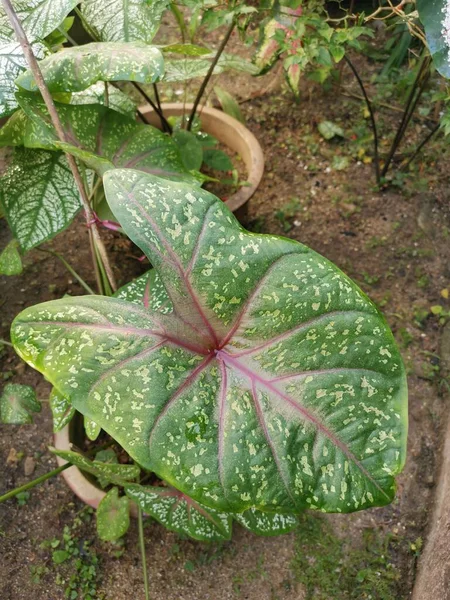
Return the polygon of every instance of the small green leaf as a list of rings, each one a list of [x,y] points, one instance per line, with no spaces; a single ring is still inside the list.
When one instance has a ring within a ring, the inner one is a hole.
[[[169,53],[182,54],[188,56],[202,56],[211,54],[211,50],[205,47],[192,44],[169,44],[171,45],[161,46],[158,48],[164,53]]]
[[[104,541],[116,541],[124,535],[128,530],[130,522],[129,509],[129,499],[125,496],[119,498],[117,487],[113,487],[101,501],[97,509],[96,518],[97,516],[97,531],[100,538]]]
[[[127,485],[125,489],[128,496],[139,505],[144,512],[151,515],[168,529],[202,541],[217,541],[231,538],[231,526],[232,522],[231,515],[201,505],[174,488],[133,485]]]
[[[118,464],[118,460],[117,456],[115,452],[112,448],[106,448],[106,449],[98,451],[95,455],[95,461],[97,461],[112,464]]]
[[[86,416],[84,416],[84,426],[87,437],[92,441],[95,441],[100,433],[101,429],[101,427],[91,419]]]
[[[164,71],[164,61],[161,53],[157,48],[141,43],[124,43],[107,42],[103,43],[93,43],[64,49],[43,59],[40,63],[41,70],[50,92],[78,92],[86,89],[98,81],[134,81],[144,83],[154,83],[160,78]],[[37,85],[31,72],[27,71],[17,78],[16,84],[24,90],[37,91]]]
[[[249,509],[243,513],[234,515],[234,519],[244,527],[249,530],[259,535],[268,536],[278,535],[290,532],[298,526],[298,518],[294,515],[273,513],[269,513],[254,509]]]
[[[180,129],[173,134],[172,138],[178,146],[184,166],[188,171],[193,170],[199,171],[203,162],[203,148],[196,135],[188,131]]]
[[[69,552],[68,552],[64,550],[54,550],[52,554],[52,559],[54,564],[60,564],[66,561],[70,556]]]
[[[36,396],[35,390],[31,387],[27,385],[13,384],[7,384],[4,389],[0,399],[0,421],[6,424],[14,424],[16,425],[29,424],[33,421],[31,413],[37,413],[41,411],[41,405]]]
[[[50,394],[49,403],[53,417],[53,431],[57,432],[64,428],[71,420],[75,413],[75,409],[67,399],[54,388],[53,388]]]
[[[17,240],[12,240],[0,254],[0,274],[9,276],[18,275],[22,273],[23,267],[21,258],[20,254],[18,250],[18,244]]]
[[[231,160],[227,154],[221,150],[215,149],[206,149],[203,153],[203,162],[209,167],[216,170],[223,171],[230,171],[234,169],[233,164]]]
[[[223,89],[218,86],[214,86],[214,90],[221,105],[223,111],[237,120],[245,124],[245,120],[242,113],[239,105],[234,97],[230,93]]]
[[[328,121],[324,121],[318,124],[318,129],[323,138],[327,140],[330,140],[336,136],[344,137],[344,132],[342,128],[336,124],[332,122]]]

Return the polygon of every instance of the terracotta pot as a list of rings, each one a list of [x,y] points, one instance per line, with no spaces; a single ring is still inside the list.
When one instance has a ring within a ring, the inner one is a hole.
[[[73,466],[60,473],[75,495],[86,504],[96,509],[101,501],[106,495],[105,491],[93,484],[94,478],[92,480],[75,466]],[[72,443],[81,448],[83,447],[84,441],[84,430],[82,417],[78,412],[72,420],[71,423],[60,431],[54,434],[54,444],[56,449],[61,450],[71,450]],[[130,500],[130,511],[131,515],[137,517],[137,506]],[[59,466],[65,465],[67,461],[57,456],[57,461]]]
[[[241,187],[238,191],[226,200],[226,205],[240,217],[246,216],[246,204],[253,195],[260,183],[264,170],[264,155],[258,140],[244,125],[232,117],[219,110],[201,105],[197,111],[201,119],[202,130],[214,137],[233,152],[241,157],[245,165],[247,172],[246,180],[250,185]],[[162,104],[165,117],[189,115],[193,104],[172,103]],[[141,112],[149,123],[156,127],[161,128],[160,118],[148,104],[140,107]]]

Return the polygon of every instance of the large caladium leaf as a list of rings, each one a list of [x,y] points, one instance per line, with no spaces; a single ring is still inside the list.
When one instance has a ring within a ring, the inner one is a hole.
[[[169,0],[113,0],[107,3],[96,0],[83,0],[82,7],[83,16],[89,25],[103,41],[123,42],[141,41],[150,44],[158,30],[162,15],[169,5]]]
[[[81,207],[78,190],[63,153],[16,148],[9,169],[0,181],[0,200],[11,230],[25,252],[49,239],[68,226]]]
[[[322,510],[347,512],[388,503],[395,495],[395,477],[405,460],[406,425],[406,386],[404,369],[393,337],[378,310],[355,285],[331,263],[299,243],[282,238],[245,232],[223,203],[205,190],[164,180],[133,170],[109,171],[103,179],[108,202],[129,237],[146,253],[163,283],[174,310],[169,315],[119,299],[94,296],[64,299],[25,309],[13,323],[12,338],[18,352],[31,365],[42,372],[76,407],[119,441],[137,462],[198,502],[221,511],[242,512],[251,507],[270,512],[296,512],[308,507]]]
[[[417,7],[420,18],[424,26],[426,35],[427,43],[437,69],[444,77],[450,78],[450,4],[449,0],[417,0]]]
[[[154,127],[140,123],[104,106],[98,105],[78,105],[56,104],[57,109],[69,144],[60,144],[45,105],[29,95],[20,95],[19,100],[29,120],[19,113],[5,127],[0,136],[0,145],[22,145],[52,150],[62,148],[79,158],[100,174],[116,167],[134,168],[163,177],[199,185],[203,182],[201,176],[193,174],[184,167],[178,147],[174,140]]]
[[[51,92],[78,92],[86,89],[98,81],[132,81],[144,83],[152,83],[158,80],[164,72],[164,61],[161,53],[157,48],[141,43],[122,43],[107,42],[103,43],[92,43],[81,46],[66,48],[49,56],[40,62],[40,67],[47,85]],[[27,71],[17,78],[16,82],[19,87],[29,91],[37,91],[37,85],[31,72]]]
[[[216,541],[227,540],[231,538],[232,519],[230,514],[220,512],[201,505],[174,488],[133,485],[127,485],[125,489],[128,497],[138,504],[145,513],[149,514],[171,531],[186,535],[201,541]]]

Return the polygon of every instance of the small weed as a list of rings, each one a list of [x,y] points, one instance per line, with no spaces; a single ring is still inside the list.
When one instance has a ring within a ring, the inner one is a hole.
[[[367,272],[363,272],[362,274],[365,283],[371,286],[375,285],[379,282],[380,278],[379,276],[373,275],[368,274]]]
[[[384,246],[387,242],[387,238],[383,236],[383,237],[372,236],[368,242],[366,242],[366,247],[369,249],[373,249]]]
[[[292,225],[291,221],[301,209],[301,204],[299,198],[292,198],[288,203],[275,212],[275,216],[278,220],[282,229],[286,233],[292,229]]]
[[[23,506],[27,504],[31,494],[29,491],[25,491],[21,492],[16,495],[16,499],[18,503],[19,506]]]
[[[401,328],[398,333],[401,339],[401,344],[404,349],[407,349],[414,339],[413,337],[406,328]]]

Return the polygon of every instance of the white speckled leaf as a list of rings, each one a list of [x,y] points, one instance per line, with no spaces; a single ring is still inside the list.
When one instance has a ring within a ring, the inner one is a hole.
[[[170,299],[162,282],[155,269],[148,270],[148,272],[122,287],[114,294],[114,297],[146,307],[152,310],[159,311],[166,314],[174,311]]]
[[[18,353],[72,401],[77,410],[95,420],[123,446],[137,462],[195,500],[220,511],[241,512],[252,507],[271,512],[295,513],[308,507],[328,511],[347,512],[388,503],[395,496],[395,478],[405,460],[407,394],[404,368],[392,335],[377,309],[350,279],[324,258],[293,240],[246,232],[220,200],[203,190],[130,170],[110,171],[103,177],[107,200],[128,236],[145,252],[158,273],[174,308],[168,315],[123,300],[91,296],[51,302],[24,310],[13,323],[12,338]]]
[[[166,59],[165,64],[165,73],[163,79],[164,83],[172,83],[186,81],[195,78],[204,77],[210,68],[211,62],[215,55],[214,52],[208,57],[185,59]],[[220,74],[226,70],[235,70],[244,72],[255,75],[258,70],[252,63],[238,56],[223,54],[219,60],[214,70],[214,75]]]
[[[1,41],[0,44],[0,118],[10,115],[17,109],[18,105],[15,95],[17,88],[15,84],[16,79],[27,67],[27,63],[20,46],[16,41],[6,42]],[[43,58],[44,54],[44,47],[40,44],[32,44],[33,52],[37,58]]]
[[[11,229],[24,251],[28,250],[53,237],[68,226],[81,207],[77,188],[63,153],[16,148],[9,169],[0,181],[0,201]]]
[[[450,78],[450,0],[417,0],[417,7],[420,19],[424,25],[428,47],[433,58],[437,70],[446,78]]]
[[[22,261],[18,248],[18,244],[17,240],[12,240],[0,253],[0,274],[9,276],[18,275],[22,273],[23,268]]]
[[[86,434],[89,440],[94,441],[97,439],[101,431],[101,427],[94,421],[88,417],[84,415],[84,426]]]
[[[131,118],[135,118],[136,110],[136,106],[132,100],[127,95],[117,88],[112,85],[108,85],[108,107],[122,114]],[[85,90],[77,93],[73,93],[71,97],[70,104],[77,105],[96,104],[105,105],[105,82],[97,82]]]
[[[254,509],[250,509],[240,514],[233,515],[234,519],[241,525],[252,532],[258,535],[269,536],[274,536],[290,532],[297,528],[298,524],[298,520],[295,515],[272,513],[267,513]]]
[[[82,0],[82,13],[87,22],[103,41],[122,42],[140,41],[150,43],[158,31],[162,15],[171,3],[167,0],[111,0],[107,2],[96,0]]]
[[[141,43],[124,43],[106,42],[104,43],[92,43],[81,46],[66,48],[49,56],[40,62],[40,67],[47,85],[51,92],[78,92],[86,89],[98,81],[134,81],[144,83],[152,83],[157,81],[162,75],[164,71],[164,62],[162,54],[157,48]],[[18,86],[28,91],[37,91],[37,86],[31,73],[27,71],[18,77],[16,81]]]
[[[139,466],[131,464],[124,464],[108,463],[98,460],[92,460],[74,451],[66,451],[53,448],[49,448],[53,453],[64,460],[97,477],[114,484],[123,486],[128,482],[136,480],[140,474],[140,470]]]
[[[0,422],[7,424],[12,424],[16,425],[29,424],[33,423],[32,412],[41,412],[41,405],[36,396],[35,390],[31,386],[18,384],[7,384],[4,388],[3,392],[0,397]]]
[[[99,504],[96,515],[97,531],[100,538],[104,541],[116,541],[122,537],[128,530],[130,522],[129,509],[129,499],[125,496],[119,498],[118,489],[114,486],[106,495]]]
[[[49,403],[53,418],[53,431],[57,432],[63,429],[72,419],[75,413],[75,409],[67,399],[63,396],[53,387],[49,399]]]
[[[21,134],[9,133],[8,124],[4,133],[0,134],[0,145],[4,135],[11,144],[11,138],[15,137],[17,143],[23,144],[28,147],[37,147],[45,149],[64,149],[83,161],[101,175],[109,169],[116,167],[133,168],[177,181],[183,181],[199,185],[202,181],[184,167],[177,144],[171,138],[152,126],[139,123],[106,107],[99,105],[76,106],[56,103],[56,105],[69,145],[59,143],[46,107],[34,98],[26,95],[18,95],[19,102],[32,122],[22,122],[10,125],[15,133],[21,127]]]
[[[199,504],[192,499],[175,489],[166,487],[156,487],[136,485],[127,485],[125,489],[127,496],[140,506],[143,511],[153,517],[171,531],[186,535],[194,539],[202,541],[214,541],[229,540],[231,537],[232,519],[230,514],[220,512]]]

